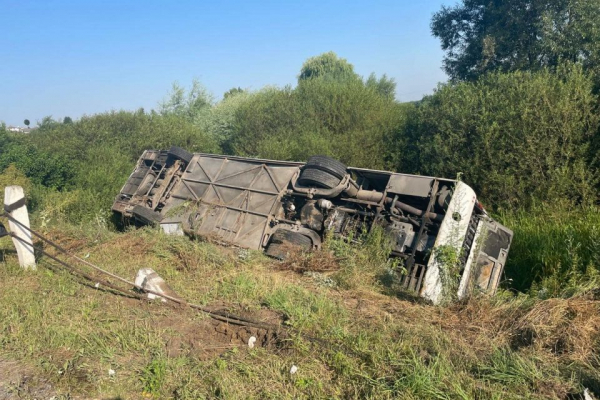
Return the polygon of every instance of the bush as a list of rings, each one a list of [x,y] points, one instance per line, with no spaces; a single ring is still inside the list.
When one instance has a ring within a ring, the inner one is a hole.
[[[474,187],[480,196],[489,203],[513,208],[530,206],[533,201],[551,201],[563,199],[580,202],[593,202],[597,197],[594,187],[598,173],[589,167],[589,142],[598,129],[597,99],[592,92],[592,80],[577,66],[564,65],[556,75],[548,71],[536,72],[493,73],[474,83],[459,83],[440,86],[435,94],[425,99],[410,116],[407,128],[397,139],[401,147],[396,147],[396,152],[409,151],[411,155],[399,164],[399,168],[430,175],[451,177],[463,172],[465,181]]]
[[[84,118],[71,124],[46,124],[31,135],[9,143],[7,151],[0,156],[0,169],[3,163],[13,162],[37,185],[34,190],[44,211],[41,215],[45,221],[54,220],[64,220],[75,223],[99,220],[107,221],[112,201],[125,182],[143,151],[147,149],[166,149],[174,145],[183,147],[193,151],[211,152],[218,151],[218,146],[203,130],[184,118],[173,115],[146,114],[141,110],[134,113],[124,111],[107,113]]]
[[[73,160],[62,156],[60,154],[41,150],[25,140],[20,140],[12,140],[5,146],[0,156],[0,172],[12,164],[13,164],[29,178],[33,183],[56,189],[62,189],[69,185],[71,180],[74,175],[74,165]]]
[[[384,138],[393,134],[400,129],[404,120],[404,108],[388,96],[381,94],[376,88],[366,86],[361,80],[352,80],[341,82],[325,79],[310,79],[301,82],[296,89],[287,88],[281,89],[269,88],[253,95],[240,105],[237,111],[235,123],[237,130],[226,144],[226,149],[235,154],[287,160],[306,160],[310,155],[321,154],[330,155],[350,165],[360,167],[381,168],[385,166],[386,145]]]
[[[40,128],[38,133],[32,134],[31,139],[39,147],[63,156],[78,160],[84,158],[93,159],[92,149],[97,149],[101,147],[114,149],[120,154],[126,155],[131,161],[136,161],[145,149],[167,149],[173,145],[182,147],[192,151],[199,151],[208,152],[218,150],[215,141],[210,138],[208,134],[195,125],[186,118],[172,114],[162,115],[154,113],[147,114],[142,110],[135,112],[129,112],[123,111],[100,114],[83,118],[72,124],[65,124],[52,125],[46,129]]]
[[[17,185],[23,188],[25,193],[28,194],[31,190],[32,184],[30,180],[26,177],[24,173],[19,170],[14,164],[10,164],[0,175],[0,195],[4,197],[4,190],[6,186]]]

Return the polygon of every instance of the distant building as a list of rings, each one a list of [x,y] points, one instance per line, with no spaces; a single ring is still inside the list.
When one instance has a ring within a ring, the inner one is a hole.
[[[37,128],[24,127],[14,126],[9,126],[6,128],[9,132],[22,133],[29,133]]]

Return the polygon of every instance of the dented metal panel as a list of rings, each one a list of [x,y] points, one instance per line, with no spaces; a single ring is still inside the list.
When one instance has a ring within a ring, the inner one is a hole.
[[[277,208],[281,207],[280,198],[285,191],[293,175],[300,171],[297,165],[288,166],[249,159],[244,161],[234,159],[213,157],[196,154],[181,177],[181,183],[174,187],[171,197],[176,200],[170,204],[171,208],[179,201],[193,200],[199,203],[184,222],[184,228],[198,235],[213,236],[227,242],[235,243],[243,247],[254,249],[260,249],[267,226]]]
[[[286,244],[298,246],[303,250],[318,249],[328,232],[352,240],[358,232],[381,224],[394,245],[390,256],[399,258],[404,272],[399,278],[400,284],[437,304],[448,295],[463,297],[476,288],[487,293],[493,293],[499,284],[513,233],[490,218],[479,204],[472,189],[464,183],[453,180],[347,167],[336,160],[323,156],[316,156],[303,163],[206,154],[191,154],[180,148],[172,148],[168,151],[145,151],[132,174],[114,201],[113,210],[132,223],[160,225],[163,231],[170,234],[188,233],[250,249],[265,250],[268,255],[279,258],[285,253]],[[456,252],[453,270],[447,272],[448,265],[436,255],[447,247]]]

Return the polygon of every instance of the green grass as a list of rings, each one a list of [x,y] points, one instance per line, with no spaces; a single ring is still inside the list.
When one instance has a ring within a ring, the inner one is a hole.
[[[0,360],[18,361],[35,375],[51,382],[56,394],[104,398],[172,398],[181,399],[216,398],[234,399],[293,398],[447,399],[554,398],[583,391],[584,384],[594,390],[600,389],[598,342],[600,304],[589,297],[545,301],[506,295],[491,299],[477,299],[445,308],[404,300],[401,292],[380,277],[391,267],[378,255],[385,244],[375,239],[359,247],[333,241],[328,246],[339,259],[339,270],[327,274],[337,285],[324,286],[314,277],[285,270],[257,252],[245,252],[179,237],[167,237],[149,228],[118,233],[92,228],[61,227],[47,233],[93,262],[130,279],[140,267],[153,267],[185,300],[254,315],[268,309],[284,317],[284,325],[294,329],[277,346],[248,348],[243,342],[250,331],[230,343],[206,330],[208,318],[191,310],[174,308],[157,302],[142,302],[85,286],[65,272],[49,270],[43,262],[37,272],[20,270],[7,238],[0,240],[0,247],[6,249],[0,271]],[[514,339],[527,329],[536,332],[537,341],[516,347]],[[556,337],[564,337],[566,352],[556,353]],[[581,324],[581,330],[564,331],[569,324]],[[290,366],[298,365],[298,373],[290,375]],[[173,343],[182,342],[175,353]]]
[[[510,281],[508,286],[525,292],[531,288],[542,297],[566,296],[598,286],[600,281],[597,276],[600,272],[600,209],[595,207],[585,208],[570,208],[546,205],[537,207],[532,210],[509,213],[500,216],[501,221],[514,230],[514,237],[506,269],[506,274]]]

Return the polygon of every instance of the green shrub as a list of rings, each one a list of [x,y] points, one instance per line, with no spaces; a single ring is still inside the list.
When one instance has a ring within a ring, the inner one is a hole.
[[[41,149],[25,140],[13,140],[6,145],[0,155],[0,172],[12,164],[13,164],[29,178],[33,183],[56,189],[61,189],[69,186],[75,173],[73,159],[66,158],[57,153]]]
[[[46,124],[33,134],[18,141],[10,141],[8,151],[0,155],[0,165],[13,161],[37,186],[32,190],[38,195],[43,221],[62,220],[74,223],[99,221],[104,224],[109,218],[112,201],[125,182],[143,151],[147,149],[167,149],[173,145],[180,146],[192,151],[213,152],[218,151],[218,145],[204,131],[185,118],[175,115],[146,114],[141,110],[134,113],[122,111],[96,115],[68,124]]]
[[[316,154],[324,154],[332,156],[352,166],[378,168],[384,168],[387,152],[385,138],[400,130],[404,120],[404,108],[388,96],[384,96],[375,88],[366,86],[361,80],[351,80],[343,82],[324,79],[311,79],[302,82],[296,89],[287,88],[281,89],[269,88],[255,94],[240,105],[236,114],[236,131],[225,145],[227,150],[235,154],[289,160],[305,160],[310,156]]]
[[[594,187],[598,172],[589,167],[589,142],[598,129],[597,98],[593,95],[591,79],[577,66],[564,65],[557,74],[547,71],[535,72],[493,73],[473,83],[459,83],[440,86],[435,94],[425,99],[410,116],[407,129],[400,134],[395,152],[408,151],[407,164],[399,163],[399,169],[451,178],[461,171],[466,182],[472,185],[484,200],[495,206],[501,205],[512,208],[530,206],[534,200],[547,201],[563,199],[592,203],[597,197]]]
[[[47,151],[77,160],[87,157],[91,160],[93,155],[92,150],[101,147],[116,149],[119,153],[128,156],[131,161],[136,161],[145,149],[167,149],[173,145],[182,147],[192,151],[198,151],[209,152],[217,150],[217,145],[208,134],[195,125],[186,118],[174,114],[162,115],[154,113],[147,114],[142,110],[135,112],[128,112],[124,111],[104,113],[82,118],[73,124],[65,124],[52,125],[45,129],[40,128],[38,132],[31,135],[32,142]]]
[[[19,170],[14,164],[10,164],[5,170],[0,173],[0,195],[4,197],[4,190],[6,186],[17,185],[23,188],[25,193],[28,194],[31,190],[32,184],[29,178],[26,177],[24,173]]]

